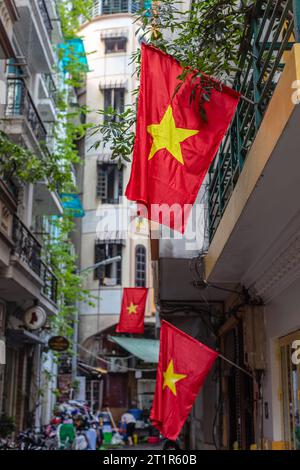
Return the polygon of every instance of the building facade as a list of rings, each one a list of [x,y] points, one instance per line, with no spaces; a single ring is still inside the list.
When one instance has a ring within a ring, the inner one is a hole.
[[[63,205],[57,190],[50,189],[46,179],[26,183],[12,171],[0,175],[1,224],[0,229],[0,335],[1,342],[0,389],[0,416],[13,418],[17,431],[49,422],[56,399],[53,393],[57,386],[57,367],[47,343],[51,333],[48,320],[58,314],[57,281],[50,264],[50,257],[44,245],[45,239],[51,240],[53,227],[51,219],[63,215]],[[45,161],[55,149],[54,126],[58,113],[56,98],[63,81],[58,68],[57,46],[64,41],[55,0],[4,0],[0,8],[0,103],[1,159],[10,157],[5,154],[5,139]]]
[[[203,186],[204,224],[196,225],[198,239],[204,236],[204,243],[189,252],[187,242],[161,239],[153,244],[152,256],[154,268],[155,289],[160,315],[200,340],[218,350],[235,365],[219,359],[215,370],[197,399],[194,409],[187,423],[188,437],[185,444],[190,448],[204,448],[208,446],[226,449],[299,449],[299,363],[297,349],[300,337],[299,322],[299,214],[298,154],[299,100],[299,2],[284,2],[275,6],[273,1],[263,0],[255,3],[245,23],[244,39],[239,52],[239,70],[235,77],[233,87],[243,94],[236,114]]]
[[[246,25],[245,48],[241,48],[241,71],[237,74],[235,85],[250,101],[242,99],[230,130],[210,171],[209,196],[209,213],[210,245],[204,261],[205,277],[209,284],[218,286],[223,295],[225,320],[218,334],[222,353],[250,372],[253,377],[223,364],[221,387],[223,402],[220,417],[222,446],[226,448],[250,448],[251,444],[264,449],[299,449],[299,366],[296,351],[297,341],[300,337],[299,298],[299,193],[298,174],[299,82],[299,2],[283,2],[279,7],[268,1],[261,1],[253,8],[251,17]]]
[[[153,295],[148,227],[147,222],[135,217],[134,208],[125,198],[124,194],[130,173],[130,164],[123,165],[120,169],[111,157],[110,147],[102,144],[96,149],[91,147],[96,140],[101,140],[100,134],[86,137],[83,176],[83,204],[86,216],[82,219],[81,256],[80,270],[86,270],[85,277],[86,288],[90,291],[92,304],[82,304],[80,308],[79,329],[79,355],[86,364],[95,365],[97,355],[109,359],[112,352],[117,353],[117,347],[109,347],[106,340],[108,334],[113,334],[118,321],[121,308],[122,292],[124,287],[148,287],[149,291],[146,310],[146,323],[153,324]],[[122,113],[134,100],[132,93],[137,86],[137,80],[130,55],[138,49],[138,38],[135,33],[137,28],[133,21],[132,15],[138,2],[122,1],[95,1],[90,13],[91,20],[83,23],[81,30],[89,65],[86,86],[86,104],[89,110],[87,122],[97,125],[103,118],[98,111],[110,108]],[[104,393],[99,380],[95,385],[98,406],[112,393],[110,401],[112,408],[124,409],[129,406],[131,400],[126,392],[130,374],[115,374],[116,370],[105,363],[111,371],[104,379]],[[121,260],[97,269],[88,269],[96,263],[120,255]],[[87,386],[87,396],[91,396],[91,385],[88,379]],[[122,390],[113,401],[115,394],[108,390]],[[127,231],[131,227],[131,237]]]

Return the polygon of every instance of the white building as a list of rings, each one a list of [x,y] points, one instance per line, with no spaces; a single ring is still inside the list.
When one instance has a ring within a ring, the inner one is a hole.
[[[152,300],[153,296],[149,252],[148,222],[133,218],[130,225],[134,227],[135,240],[125,234],[130,220],[128,201],[123,197],[130,174],[130,164],[125,165],[119,170],[115,162],[110,159],[110,149],[101,145],[97,150],[91,149],[92,143],[101,138],[100,134],[86,139],[83,178],[83,203],[86,216],[82,220],[81,261],[81,271],[99,261],[120,255],[123,259],[101,269],[86,271],[86,286],[92,297],[93,305],[80,305],[79,341],[83,347],[99,353],[102,348],[98,334],[118,324],[123,287],[149,287],[146,315],[151,322]],[[134,72],[134,66],[131,62],[131,54],[138,48],[138,40],[135,34],[136,30],[132,15],[133,3],[126,1],[114,2],[110,1],[96,2],[91,12],[91,20],[82,25],[81,33],[83,38],[89,66],[86,85],[86,105],[92,111],[88,114],[87,121],[94,124],[99,123],[101,118],[97,112],[110,106],[119,111],[124,110],[133,101],[132,92],[137,87],[137,78]]]

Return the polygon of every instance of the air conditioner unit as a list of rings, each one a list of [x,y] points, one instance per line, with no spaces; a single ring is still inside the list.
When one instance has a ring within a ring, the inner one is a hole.
[[[116,357],[112,358],[113,357],[109,358],[108,369],[109,372],[120,373],[124,373],[128,371],[128,367],[127,360],[123,358],[118,358]]]
[[[105,277],[103,281],[103,284],[106,286],[116,286],[117,284],[117,279],[115,278],[111,278]]]

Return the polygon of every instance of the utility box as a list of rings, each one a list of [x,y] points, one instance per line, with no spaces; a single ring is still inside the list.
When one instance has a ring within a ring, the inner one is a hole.
[[[243,319],[243,327],[244,349],[244,362],[253,370],[264,370],[266,367],[266,340],[264,316],[264,306],[247,306],[244,308]]]

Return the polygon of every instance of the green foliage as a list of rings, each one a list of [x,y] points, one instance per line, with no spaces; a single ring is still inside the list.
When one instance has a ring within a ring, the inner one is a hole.
[[[15,430],[15,425],[14,418],[8,416],[4,414],[0,417],[0,437],[5,438],[11,435]]]
[[[35,153],[12,142],[4,132],[0,131],[0,173],[8,179],[12,177],[20,183],[34,183],[38,181],[46,181],[49,189],[64,192],[76,192],[73,174],[74,165],[81,163],[78,151],[78,141],[83,138],[89,125],[85,124],[85,116],[87,109],[83,106],[70,106],[70,95],[75,92],[75,88],[82,86],[84,82],[86,70],[82,65],[79,57],[75,55],[73,49],[69,46],[67,64],[64,75],[59,75],[64,82],[63,90],[59,91],[56,96],[57,116],[53,131],[53,137],[55,141],[55,147],[53,152],[49,152],[45,142],[40,142],[40,153]],[[73,321],[77,302],[86,298],[88,292],[83,289],[82,280],[76,272],[76,258],[70,237],[75,225],[72,219],[65,214],[52,222],[57,226],[57,239],[44,239],[44,256],[51,264],[58,281],[58,298],[59,314],[50,318],[52,331],[67,337],[71,340]],[[88,8],[93,4],[92,0],[85,1],[71,0],[58,0],[58,7],[64,38],[75,38],[79,27],[79,16],[82,15],[87,18]]]
[[[117,159],[120,168],[123,159],[127,162],[131,161],[130,156],[132,152],[134,137],[134,133],[133,131],[136,119],[136,113],[130,106],[122,113],[117,113],[112,107],[104,111],[102,110],[98,111],[98,113],[102,118],[103,123],[99,126],[95,127],[91,135],[96,134],[100,131],[102,135],[102,139],[96,142],[93,147],[97,149],[103,141],[104,146],[110,145],[112,153],[111,159]]]
[[[28,150],[12,142],[4,132],[0,130],[0,173],[9,178],[14,176],[22,181],[29,182],[33,182],[43,178],[48,169],[46,170],[43,162],[40,157],[34,154]],[[46,163],[48,167],[47,161]]]
[[[89,292],[83,288],[83,282],[82,278],[76,271],[76,256],[73,245],[70,239],[70,234],[75,230],[75,225],[72,218],[65,215],[63,217],[59,217],[52,220],[52,224],[57,228],[56,233],[56,238],[44,239],[44,249],[46,254],[50,255],[51,266],[58,281],[58,300],[59,314],[50,318],[50,323],[52,331],[56,334],[66,336],[72,343],[73,322],[77,307],[77,302],[87,299]]]
[[[195,83],[195,89],[192,93],[191,100],[195,96],[196,88],[201,85],[202,92],[199,107],[199,112],[203,120],[207,119],[202,102],[209,101],[212,88],[218,86],[215,82],[209,79],[204,73],[222,81],[232,81],[238,66],[238,52],[244,32],[245,20],[255,2],[250,0],[214,0],[192,1],[190,9],[186,11],[180,11],[182,2],[171,0],[152,1],[151,10],[141,10],[136,14],[137,34],[156,47],[173,56],[180,62],[184,69],[182,74],[179,78],[182,85],[188,74],[193,74],[192,78]],[[132,152],[134,137],[134,127],[136,110],[134,105],[125,112],[129,114],[113,115],[113,124],[109,124],[112,114],[111,110],[102,111],[98,113],[105,118],[99,125],[94,127],[94,133],[101,135],[94,145],[95,148],[99,147],[100,143],[109,144],[113,154],[121,165],[123,160],[127,161]],[[138,75],[140,68],[140,51],[136,51],[132,56]]]
[[[93,5],[93,0],[57,0],[57,7],[60,19],[61,19],[62,31],[65,38],[71,38],[75,36],[78,32],[80,27],[80,16],[87,20],[89,19],[89,10]]]

